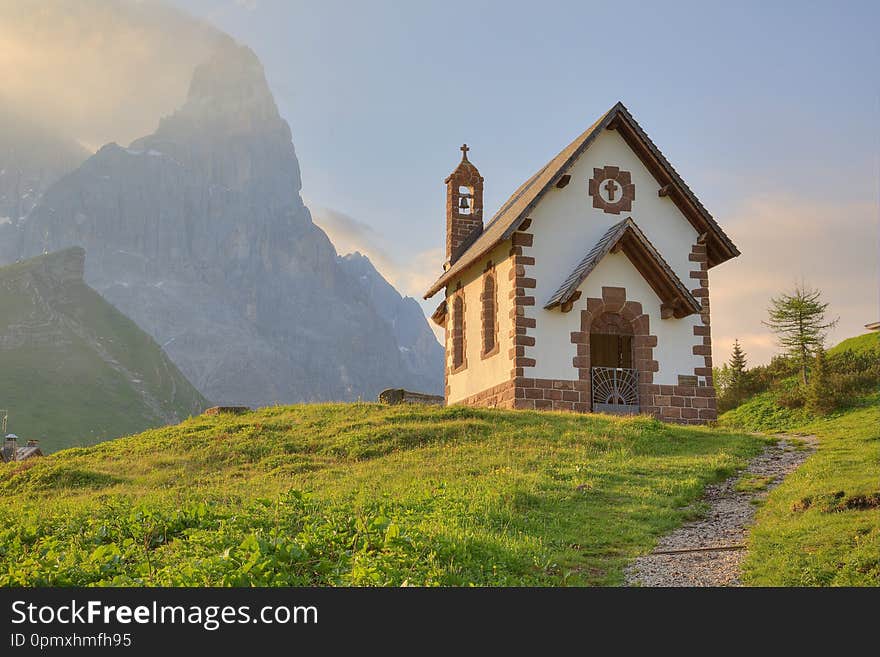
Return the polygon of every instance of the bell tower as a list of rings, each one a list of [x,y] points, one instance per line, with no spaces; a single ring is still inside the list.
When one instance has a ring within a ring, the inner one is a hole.
[[[483,230],[483,178],[477,169],[467,158],[468,147],[465,143],[460,149],[462,153],[462,159],[458,166],[445,180],[447,187],[446,214],[446,268],[455,262],[466,247],[470,245]]]

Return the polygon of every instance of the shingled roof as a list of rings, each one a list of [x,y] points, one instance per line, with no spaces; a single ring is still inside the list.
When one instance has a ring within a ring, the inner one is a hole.
[[[25,446],[17,447],[16,443],[7,440],[4,445],[0,448],[0,462],[22,461],[37,456],[43,456],[41,449],[35,441],[29,441]]]
[[[519,227],[542,198],[559,180],[605,129],[616,129],[658,181],[662,189],[678,206],[699,233],[706,236],[709,266],[714,266],[739,255],[739,251],[652,141],[638,124],[623,104],[618,102],[607,112],[515,191],[513,195],[505,202],[480,234],[452,265],[427,291],[424,298],[429,298],[499,243],[509,238]]]
[[[621,249],[662,301],[662,309],[677,318],[700,312],[701,306],[655,248],[630,217],[614,225],[607,231],[574,269],[544,306],[548,310],[558,306],[563,306],[573,298],[581,284],[608,253]]]

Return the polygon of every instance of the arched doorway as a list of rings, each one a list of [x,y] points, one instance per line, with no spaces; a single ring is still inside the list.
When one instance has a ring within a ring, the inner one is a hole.
[[[623,413],[639,413],[638,386],[638,372],[634,368],[634,340],[632,324],[616,312],[605,312],[591,322],[590,331],[590,357],[593,411],[598,412]]]

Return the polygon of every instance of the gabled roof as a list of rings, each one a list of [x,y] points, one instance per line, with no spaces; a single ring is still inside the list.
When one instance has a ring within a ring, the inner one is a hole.
[[[661,300],[663,309],[672,316],[679,318],[701,311],[701,306],[632,219],[628,218],[611,227],[574,269],[544,306],[548,310],[565,304],[576,296],[577,289],[607,254],[620,250],[626,255]]]
[[[515,191],[513,195],[505,202],[473,243],[429,289],[424,298],[430,298],[450,281],[498,244],[511,236],[548,191],[553,188],[576,160],[584,153],[604,129],[616,129],[658,181],[665,195],[669,195],[700,234],[705,234],[710,267],[739,255],[739,251],[632,116],[622,103],[618,102],[597,121]]]

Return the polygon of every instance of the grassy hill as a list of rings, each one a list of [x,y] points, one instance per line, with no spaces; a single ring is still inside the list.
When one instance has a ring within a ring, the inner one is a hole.
[[[239,416],[199,416],[174,426],[0,468],[0,493],[16,502],[0,507],[0,585],[347,585],[539,585],[621,583],[624,563],[651,547],[656,538],[701,510],[693,504],[707,483],[727,477],[761,449],[762,438],[699,427],[668,426],[651,419],[462,408],[391,407],[361,403],[270,407]]]
[[[149,336],[84,283],[82,277],[84,252],[73,248],[0,268],[0,408],[9,410],[9,430],[24,439],[38,438],[44,451],[90,443],[183,419],[205,407],[206,402]]]

